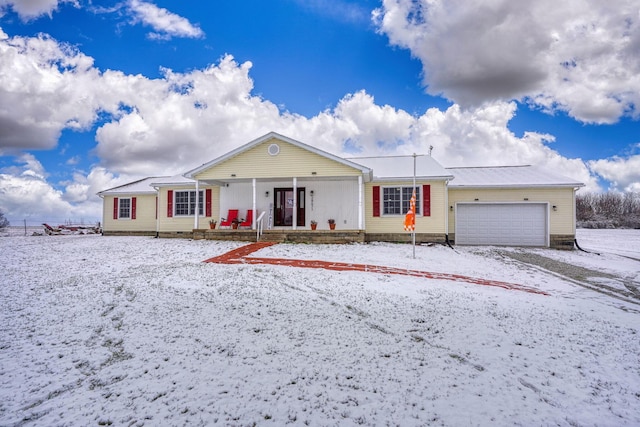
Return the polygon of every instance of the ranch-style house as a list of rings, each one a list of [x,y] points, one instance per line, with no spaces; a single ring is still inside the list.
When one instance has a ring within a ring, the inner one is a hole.
[[[403,224],[413,190],[414,176],[416,184],[416,206],[415,237],[417,243],[444,242],[461,245],[493,245],[550,247],[573,249],[575,236],[575,193],[583,184],[572,179],[532,166],[444,168],[431,155],[342,158],[285,136],[271,132],[209,162],[178,176],[151,177],[97,193],[103,200],[103,235],[151,235],[159,237],[184,237],[213,239],[330,242],[411,241],[411,233],[404,231]]]

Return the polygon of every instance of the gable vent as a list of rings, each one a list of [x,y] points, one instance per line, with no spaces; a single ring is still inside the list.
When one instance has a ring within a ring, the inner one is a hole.
[[[279,154],[280,150],[280,149],[279,145],[275,144],[270,144],[268,148],[268,152],[271,156],[275,156]]]

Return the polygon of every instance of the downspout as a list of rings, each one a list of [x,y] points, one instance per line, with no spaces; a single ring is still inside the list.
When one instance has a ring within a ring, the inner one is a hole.
[[[199,227],[199,182],[196,178],[195,183],[195,199],[194,220],[194,229],[198,229]]]
[[[364,226],[363,225],[364,216],[363,211],[363,182],[362,175],[359,175],[358,178],[358,226],[359,230],[363,230]]]
[[[445,243],[452,249],[454,249],[451,244],[449,238],[449,204],[448,191],[448,187],[449,179],[445,180],[445,202],[444,206],[445,212]]]
[[[155,238],[159,238],[159,224],[160,212],[159,208],[160,202],[160,194],[159,187],[152,187],[155,189],[156,193],[156,233]]]
[[[577,221],[576,214],[577,210],[576,205],[576,193],[579,188],[574,188],[573,191],[573,218],[572,220],[573,224],[574,240],[574,244],[577,249],[583,252],[589,253],[593,253],[597,255],[601,255],[600,253],[587,251],[588,250],[583,249],[578,243],[576,235]]]

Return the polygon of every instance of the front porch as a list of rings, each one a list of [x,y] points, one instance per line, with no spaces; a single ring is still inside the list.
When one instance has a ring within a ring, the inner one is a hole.
[[[282,243],[286,242],[297,243],[341,244],[348,243],[365,243],[365,232],[362,230],[319,230],[299,229],[295,230],[289,229],[278,229],[264,230],[258,240],[258,234],[256,230],[246,229],[193,229],[193,236],[194,240],[224,240],[253,242],[258,241],[264,241]]]

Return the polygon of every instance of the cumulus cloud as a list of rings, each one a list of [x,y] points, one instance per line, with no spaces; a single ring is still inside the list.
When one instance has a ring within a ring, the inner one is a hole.
[[[78,6],[77,0],[0,0],[0,16],[2,16],[5,10],[10,7],[20,16],[22,20],[26,21],[45,15],[51,16],[53,11],[57,10],[59,4],[66,3],[70,3],[76,6]]]
[[[78,220],[82,218],[93,219],[100,218],[100,212],[99,199],[86,200],[87,203],[73,204],[67,200],[73,193],[73,183],[69,183],[72,191],[62,191],[57,189],[46,180],[47,174],[38,160],[32,154],[25,154],[16,158],[16,165],[11,167],[0,170],[0,206],[4,214],[13,222],[25,220],[32,224],[51,220],[62,221],[72,218]],[[107,174],[103,176],[96,172],[86,177],[78,177],[82,183],[87,183],[94,188],[114,181],[113,175]]]
[[[0,28],[0,148],[15,148],[42,149],[54,147],[63,128],[83,130],[95,120],[97,111],[100,107],[107,108],[106,103],[109,97],[100,101],[94,96],[85,95],[95,93],[99,73],[93,66],[93,60],[67,45],[58,43],[46,35],[35,37],[17,37],[9,38]]]
[[[627,158],[622,158],[617,156],[609,159],[604,159],[588,162],[589,167],[597,174],[611,183],[611,189],[621,191],[640,192],[640,155],[633,155]]]
[[[516,2],[509,0],[495,0],[471,3],[461,0],[383,0],[383,5],[372,14],[380,32],[386,34],[392,44],[406,48],[423,63],[424,83],[429,93],[443,96],[466,107],[498,100],[525,100],[548,111],[562,110],[580,121],[591,123],[613,123],[623,115],[640,116],[640,19],[637,2],[630,0],[584,0]]]
[[[164,8],[161,8],[152,3],[139,0],[129,0],[127,5],[133,16],[135,22],[140,22],[144,25],[152,27],[154,31],[147,35],[153,39],[161,39],[165,40],[174,37],[199,38],[204,37],[204,32],[198,27],[192,24],[185,18],[171,12]]]
[[[518,137],[507,128],[516,111],[516,103],[498,101],[466,110],[455,104],[444,111],[434,108],[417,115],[386,105],[378,105],[373,96],[364,91],[345,95],[335,106],[309,118],[281,111],[271,102],[253,94],[250,62],[238,63],[230,54],[204,69],[180,73],[165,68],[162,77],[155,79],[109,70],[102,73],[94,67],[92,59],[47,37],[25,38],[0,36],[1,58],[10,57],[8,61],[0,60],[0,103],[9,97],[15,101],[1,104],[0,119],[9,124],[33,123],[11,138],[0,136],[0,146],[24,151],[54,147],[61,129],[96,129],[94,154],[99,160],[88,172],[77,171],[69,182],[52,182],[33,154],[16,158],[16,166],[0,170],[0,207],[10,212],[9,218],[50,215],[54,218],[101,218],[101,200],[94,195],[99,191],[145,176],[169,175],[184,172],[270,131],[275,131],[338,155],[348,156],[399,153],[427,153],[430,145],[434,146],[433,156],[445,166],[536,164],[545,165],[586,183],[591,190],[598,190],[597,183],[582,160],[565,158],[548,146],[554,136],[530,132]],[[32,127],[45,122],[54,130],[46,144],[34,137]],[[26,84],[18,85],[21,77]]]

